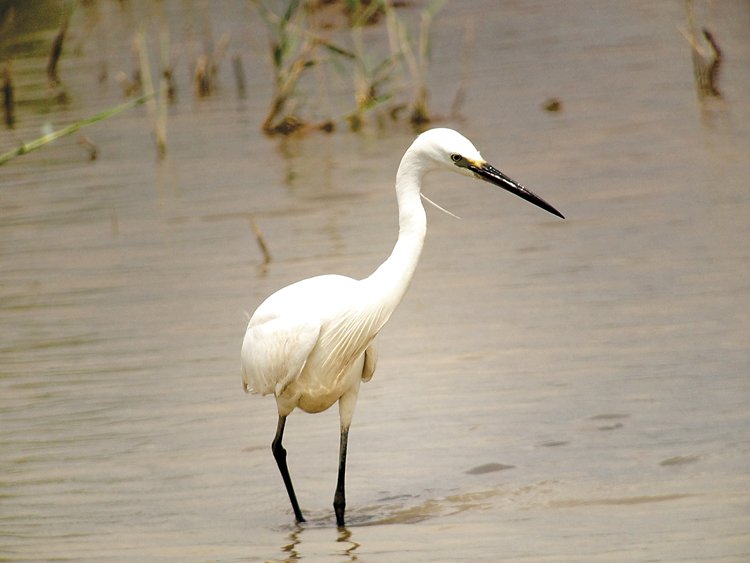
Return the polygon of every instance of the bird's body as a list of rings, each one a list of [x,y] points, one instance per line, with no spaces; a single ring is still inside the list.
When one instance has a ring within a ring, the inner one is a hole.
[[[391,255],[367,278],[358,280],[338,275],[326,275],[309,278],[280,289],[261,304],[250,319],[241,352],[244,390],[260,394],[275,394],[280,419],[272,449],[287,489],[296,519],[303,522],[286,465],[286,452],[281,445],[286,418],[296,407],[310,413],[322,412],[339,401],[341,433],[339,476],[334,503],[338,526],[344,526],[344,478],[348,433],[361,381],[368,381],[374,373],[377,356],[374,340],[404,296],[414,273],[422,248],[426,232],[426,215],[420,199],[421,180],[426,173],[437,168],[448,167],[466,175],[487,180],[561,217],[553,207],[486,163],[474,146],[460,134],[449,129],[434,129],[421,134],[405,153],[397,173],[396,186],[399,214],[399,235]]]
[[[387,319],[388,314],[372,300],[373,294],[365,282],[338,275],[323,275],[297,282],[282,289],[272,295],[257,309],[248,326],[242,351],[243,367],[243,382],[252,392],[276,395],[280,415],[288,415],[296,406],[307,413],[318,413],[327,409],[363,378],[369,379],[374,371],[374,361],[366,362],[368,370],[363,373],[363,353],[373,346],[372,341]],[[374,350],[367,356],[374,358]],[[258,346],[259,342],[270,345]]]

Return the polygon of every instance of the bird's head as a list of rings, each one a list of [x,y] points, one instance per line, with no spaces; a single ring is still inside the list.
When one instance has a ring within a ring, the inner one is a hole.
[[[471,142],[465,137],[452,129],[444,128],[435,128],[424,132],[415,140],[414,144],[424,156],[434,163],[434,168],[441,168],[446,167],[461,174],[486,181],[514,194],[560,218],[565,218],[562,214],[541,198],[498,170],[487,162]]]

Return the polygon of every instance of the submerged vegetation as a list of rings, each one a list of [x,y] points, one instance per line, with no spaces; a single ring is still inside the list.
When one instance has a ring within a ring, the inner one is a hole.
[[[72,93],[65,83],[69,62],[87,46],[101,53],[95,79],[98,87],[114,81],[125,98],[149,97],[145,107],[158,158],[166,156],[168,110],[177,100],[180,64],[196,100],[209,99],[221,91],[220,71],[225,60],[230,60],[239,101],[268,96],[264,116],[257,125],[267,136],[287,135],[314,130],[330,132],[341,126],[356,131],[364,127],[404,121],[419,129],[439,118],[430,104],[430,76],[433,24],[448,0],[245,0],[232,6],[244,6],[239,27],[253,28],[252,38],[243,44],[226,31],[213,35],[211,19],[227,3],[198,3],[189,9],[179,3],[69,0],[50,0],[36,4],[13,0],[0,4],[0,86],[6,130],[13,130],[24,122],[18,107],[28,106],[28,80],[19,80],[14,60],[34,43],[37,71],[33,103],[39,104],[39,89],[47,89],[41,113],[70,106]],[[705,2],[686,0],[687,26],[680,30],[690,45],[695,87],[700,99],[720,98],[719,78],[723,56],[716,34],[699,23]],[[447,115],[456,119],[466,94],[466,84],[473,57],[474,30],[471,18],[465,19],[462,75],[457,82],[454,100]],[[108,42],[113,18],[123,18],[130,26],[132,53],[113,60],[113,47]],[[553,97],[540,105],[546,112],[561,112],[562,102]],[[184,24],[177,42],[173,42],[170,28],[176,16]],[[263,82],[270,88],[260,95],[256,87]],[[89,139],[78,141],[89,149],[95,144]],[[251,92],[247,78],[255,79],[256,90]],[[261,70],[263,54],[268,64],[268,72]],[[265,29],[265,36],[256,33],[260,21]],[[123,60],[132,62],[132,68],[123,68]]]
[[[248,0],[248,16],[258,16],[267,30],[272,89],[265,117],[259,125],[267,135],[286,135],[314,129],[329,132],[342,125],[357,131],[370,122],[406,119],[417,127],[431,121],[428,80],[431,24],[446,0],[428,0],[421,4],[397,0]],[[190,67],[195,98],[209,98],[220,89],[219,72],[232,38],[226,31],[215,44],[211,35],[211,14],[216,5],[208,4],[196,8],[197,26],[203,34],[202,49],[196,53],[183,43],[172,45],[165,4],[120,5],[121,15],[128,10],[139,11],[133,19],[136,26],[131,39],[133,67],[109,70],[107,56],[107,22],[100,4],[82,1],[52,3],[59,11],[44,12],[46,34],[45,65],[39,69],[45,78],[49,107],[70,106],[72,93],[65,85],[66,57],[73,57],[90,38],[102,56],[95,81],[102,86],[111,76],[129,102],[115,106],[50,133],[51,124],[45,124],[46,133],[30,143],[17,140],[17,146],[0,157],[1,164],[134,106],[145,105],[150,131],[159,159],[167,155],[167,134],[168,108],[177,98],[176,60]],[[0,9],[0,76],[6,129],[15,129],[20,117],[16,105],[24,103],[24,90],[19,90],[13,72],[17,49],[11,45],[14,34],[18,38],[41,23],[42,11],[30,5],[12,2]],[[230,55],[239,100],[248,97],[242,54],[237,51]],[[95,142],[87,136],[77,139],[93,160],[98,153]],[[338,100],[344,90],[349,90],[351,104],[330,101],[332,87]],[[414,31],[400,11],[409,11],[409,19],[418,21]]]
[[[396,45],[396,53],[401,55],[408,69],[412,88],[411,110],[409,118],[413,124],[418,125],[431,121],[430,113],[428,107],[429,90],[427,81],[431,56],[431,29],[434,18],[444,5],[446,0],[431,0],[420,14],[419,33],[415,41],[403,22],[397,15],[395,9],[387,5],[388,26],[392,46]]]
[[[273,6],[261,0],[256,0],[255,4],[259,13],[269,30],[270,46],[274,88],[269,109],[262,125],[263,131],[269,134],[278,133],[291,133],[303,126],[303,122],[296,114],[296,94],[299,81],[305,71],[315,64],[312,54],[316,43],[310,35],[301,31],[305,29],[305,14],[300,0],[289,0],[281,11],[275,11]]]
[[[418,127],[436,118],[429,110],[429,75],[432,22],[447,0],[408,1],[404,0],[247,0],[246,15],[263,22],[267,32],[267,49],[272,86],[266,114],[259,126],[267,135],[285,135],[312,130],[331,132],[340,125],[357,131],[368,124],[405,119]],[[99,3],[74,0],[48,4],[46,9],[13,1],[0,9],[0,76],[6,129],[16,128],[20,117],[16,105],[26,102],[12,71],[18,50],[12,43],[44,22],[46,63],[38,69],[45,78],[47,107],[69,106],[73,95],[65,83],[67,58],[77,56],[87,42],[101,54],[95,80],[100,87],[113,80],[122,95],[135,101],[101,113],[29,143],[18,142],[18,148],[5,154],[21,155],[90,124],[119,113],[125,107],[145,104],[151,134],[159,159],[167,155],[167,123],[170,105],[177,100],[177,62],[189,66],[195,99],[209,98],[221,89],[219,73],[226,54],[230,60],[239,100],[252,95],[248,90],[242,51],[231,43],[231,34],[225,31],[215,43],[211,32],[211,14],[220,4],[199,5],[184,17],[192,22],[193,35],[172,44],[166,5],[162,3],[105,5]],[[132,68],[122,68],[122,56],[111,71],[108,18],[125,16],[132,20],[135,28],[130,39]],[[79,142],[92,155],[97,155],[95,141],[80,137]],[[202,38],[202,48],[195,49],[195,38]]]
[[[261,129],[268,134],[289,134],[311,125],[299,114],[305,97],[300,86],[306,70],[330,66],[350,80],[353,102],[352,109],[318,123],[314,126],[330,132],[338,121],[345,121],[352,130],[358,130],[364,125],[367,115],[376,108],[383,108],[386,115],[397,120],[405,107],[410,107],[409,120],[417,126],[432,120],[428,107],[429,90],[427,82],[431,45],[430,36],[432,21],[446,0],[430,0],[420,12],[419,32],[415,38],[397,12],[396,3],[383,0],[348,0],[340,2],[289,0],[271,3],[263,0],[254,0],[255,5],[269,31],[269,46],[274,85],[269,111]],[[379,52],[365,35],[373,28],[377,28],[389,48],[388,52]],[[331,11],[337,8],[346,16],[343,24],[331,23]],[[331,29],[335,32],[336,39],[330,39]],[[323,69],[317,76],[326,76]],[[397,75],[402,85],[397,85]]]

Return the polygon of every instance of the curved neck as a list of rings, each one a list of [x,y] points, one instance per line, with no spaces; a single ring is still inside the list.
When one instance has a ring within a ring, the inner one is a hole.
[[[366,279],[362,280],[377,298],[384,323],[400,302],[409,286],[421,253],[426,233],[426,214],[420,198],[421,181],[426,171],[422,162],[417,158],[414,150],[410,148],[403,157],[396,176],[396,188],[399,216],[399,233],[397,241],[389,257]]]

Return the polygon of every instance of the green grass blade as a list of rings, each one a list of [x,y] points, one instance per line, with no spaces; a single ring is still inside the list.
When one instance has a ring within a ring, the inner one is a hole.
[[[108,109],[88,118],[81,120],[63,128],[43,136],[28,143],[24,143],[17,148],[0,155],[0,165],[4,164],[15,157],[26,154],[60,138],[74,133],[83,127],[108,119],[122,112],[142,104],[152,97],[153,92],[115,107]]]

